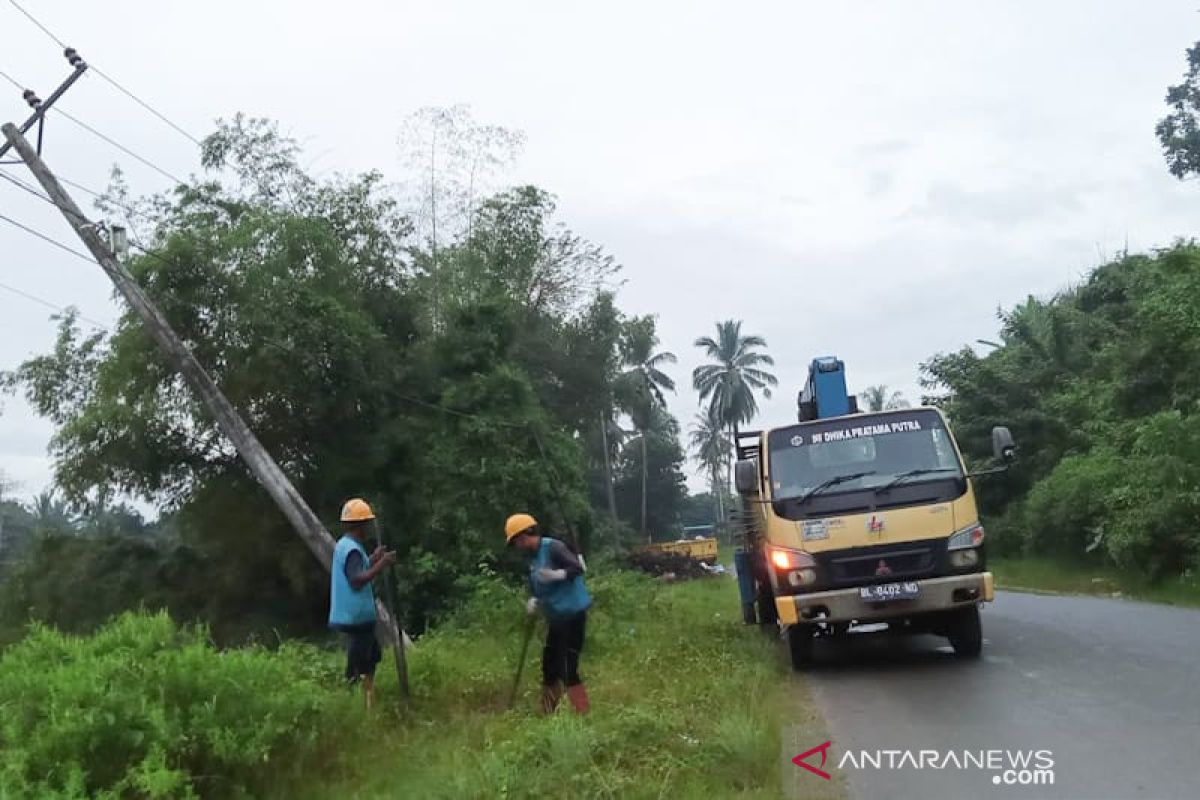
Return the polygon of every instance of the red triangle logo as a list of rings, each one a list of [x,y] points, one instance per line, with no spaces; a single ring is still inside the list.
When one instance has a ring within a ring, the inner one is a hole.
[[[831,740],[826,742],[798,755],[792,759],[792,763],[807,770],[820,777],[826,780],[831,780],[831,775],[823,770],[806,762],[807,759],[819,752],[821,757],[819,766],[824,767],[827,760],[827,752],[831,744]]]

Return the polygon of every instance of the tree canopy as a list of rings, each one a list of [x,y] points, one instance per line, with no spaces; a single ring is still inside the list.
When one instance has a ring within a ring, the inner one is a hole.
[[[1000,346],[980,355],[969,348],[932,357],[923,366],[927,400],[946,409],[961,445],[972,462],[984,463],[990,455],[990,427],[1009,425],[1021,449],[1021,465],[1000,478],[979,482],[982,510],[991,516],[993,539],[1002,551],[1058,555],[1079,559],[1104,559],[1157,576],[1177,574],[1200,563],[1200,542],[1195,522],[1200,509],[1200,335],[1200,309],[1193,300],[1200,285],[1200,248],[1188,242],[1150,255],[1128,255],[1095,269],[1082,283],[1047,300],[1033,298],[1001,315]]]
[[[106,202],[113,212],[134,205],[128,224],[143,249],[128,262],[130,270],[312,506],[336,530],[336,512],[347,496],[367,496],[380,509],[384,532],[398,551],[404,611],[415,629],[453,603],[461,582],[484,566],[505,567],[501,522],[512,511],[528,510],[569,541],[577,530],[587,548],[597,525],[587,486],[605,462],[598,429],[618,405],[619,366],[633,341],[654,341],[653,320],[624,318],[611,295],[619,267],[608,254],[556,221],[554,197],[535,187],[516,187],[470,202],[471,223],[442,233],[436,256],[378,173],[315,179],[300,167],[301,148],[270,123],[240,116],[222,123],[203,143],[203,177],[167,196],[132,201],[118,181]],[[110,334],[83,334],[73,313],[61,318],[56,346],[2,376],[7,389],[22,392],[57,428],[51,447],[57,485],[69,507],[93,511],[113,496],[130,495],[158,505],[172,517],[178,541],[204,563],[219,564],[211,590],[223,598],[221,615],[258,609],[320,625],[327,603],[325,577],[136,320],[127,312]],[[673,525],[680,504],[675,454],[653,431],[641,456],[610,449],[619,476],[646,463],[650,488],[663,500],[655,524]],[[655,353],[638,364],[659,385]],[[655,420],[655,430],[678,433],[673,420]]]

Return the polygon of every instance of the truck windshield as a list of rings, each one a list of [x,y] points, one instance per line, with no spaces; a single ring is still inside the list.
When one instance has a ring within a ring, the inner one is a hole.
[[[925,408],[899,413],[869,414],[826,421],[818,421],[771,431],[768,440],[773,500],[804,497],[818,486],[843,476],[857,476],[850,480],[841,480],[821,494],[869,489],[884,491],[893,487],[962,476],[961,465],[947,430],[936,412]]]

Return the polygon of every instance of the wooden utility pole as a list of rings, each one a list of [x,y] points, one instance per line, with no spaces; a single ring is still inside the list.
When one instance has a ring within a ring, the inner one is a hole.
[[[43,188],[142,322],[163,353],[212,415],[223,434],[232,442],[240,456],[310,550],[328,572],[331,566],[334,542],[317,517],[223,393],[172,328],[169,323],[103,241],[96,226],[87,219],[16,126],[8,122],[0,128],[8,142],[19,154]],[[408,694],[407,674],[401,633],[384,604],[377,599],[378,622],[377,633],[394,648],[402,693]]]

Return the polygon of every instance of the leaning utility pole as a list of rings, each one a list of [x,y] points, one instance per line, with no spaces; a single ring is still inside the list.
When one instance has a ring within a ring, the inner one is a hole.
[[[87,219],[16,126],[8,122],[0,128],[8,142],[19,154],[43,188],[145,326],[168,360],[211,413],[221,431],[234,445],[240,456],[310,550],[328,571],[331,567],[334,542],[320,521],[226,397],[172,328],[166,319],[100,237],[97,227]],[[407,695],[408,687],[403,640],[398,624],[381,601],[377,600],[377,634],[394,648],[401,691]]]

